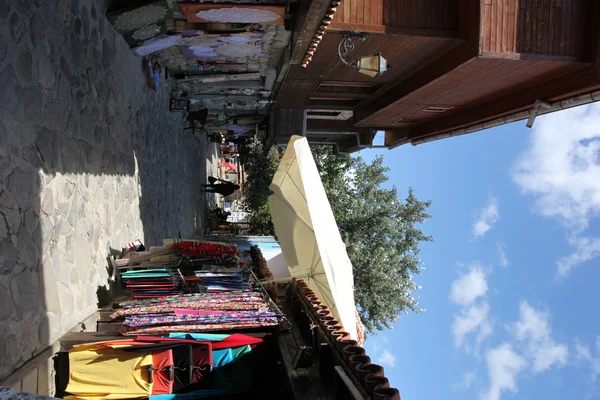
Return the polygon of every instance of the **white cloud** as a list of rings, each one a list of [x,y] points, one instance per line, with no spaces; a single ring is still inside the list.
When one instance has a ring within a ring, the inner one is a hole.
[[[506,253],[506,244],[501,242],[498,242],[496,247],[498,255],[499,261],[499,265],[503,267],[507,267],[510,263]]]
[[[516,338],[520,340],[525,340],[529,338],[535,341],[538,341],[548,337],[550,335],[549,316],[545,313],[537,311],[530,306],[527,301],[521,301],[520,306],[520,320],[514,324],[514,333]]]
[[[558,260],[557,263],[557,275],[561,278],[566,277],[574,267],[589,261],[599,256],[600,256],[600,238],[574,237],[569,240],[569,242],[575,249],[573,253]]]
[[[587,226],[590,218],[600,212],[600,139],[600,106],[590,105],[575,108],[546,116],[538,119],[532,133],[529,148],[522,154],[513,167],[513,179],[524,192],[533,194],[536,198],[536,211],[542,215],[560,217],[567,225],[580,230]]]
[[[514,324],[513,331],[515,337],[526,344],[525,353],[533,360],[532,367],[534,373],[545,371],[555,365],[563,366],[566,364],[568,356],[568,349],[566,345],[562,344],[556,344],[551,334],[550,321],[550,313],[538,311],[529,305],[527,301],[521,301],[520,306],[520,320]]]
[[[451,287],[450,299],[453,303],[465,306],[472,304],[477,298],[483,296],[487,292],[488,288],[485,274],[482,268],[479,264],[475,264],[469,268],[469,272],[463,275],[459,278],[453,281]]]
[[[555,364],[560,364],[562,367],[566,364],[568,356],[568,349],[566,345],[562,344],[544,344],[534,349],[534,357],[533,368],[534,372],[541,372],[551,368]]]
[[[589,347],[583,344],[580,340],[576,339],[575,343],[576,359],[577,360],[584,364],[588,364],[590,369],[590,378],[593,383],[595,383],[600,375],[600,336],[598,336],[596,340],[596,356],[594,357]]]
[[[531,373],[536,374],[547,370],[555,366],[565,366],[568,358],[568,347],[563,344],[557,344],[553,338],[550,323],[550,316],[548,312],[539,311],[530,306],[527,301],[520,301],[520,318],[516,323],[509,325],[509,330],[516,341],[514,344],[505,343],[486,352],[486,357],[489,380],[489,389],[481,396],[481,400],[499,400],[503,391],[510,391],[514,393],[518,392],[517,381],[517,376],[527,368]],[[581,350],[582,358],[588,359],[585,355],[591,353]]]
[[[481,397],[482,400],[499,400],[503,391],[510,391],[514,393],[518,392],[516,378],[526,365],[526,361],[517,353],[513,349],[511,345],[507,343],[503,344],[486,352],[486,359],[490,385],[489,389]]]
[[[383,351],[383,352],[379,357],[377,363],[385,367],[394,367],[396,363],[396,359],[394,355],[387,349]]]
[[[475,345],[473,349],[475,356],[479,357],[480,350],[481,346],[486,338],[490,336],[493,332],[493,326],[490,320],[486,318],[479,327],[479,331],[476,336]]]
[[[485,273],[483,269],[479,263],[475,262],[470,266],[468,271],[452,282],[449,298],[454,303],[461,306],[460,313],[454,316],[454,320],[451,327],[451,331],[455,340],[455,345],[458,349],[465,344],[466,338],[469,334],[476,334],[474,345],[470,342],[464,347],[468,352],[473,350],[478,356],[480,347],[483,342],[492,332],[492,325],[488,319],[490,308],[489,303],[482,299],[486,294],[488,290],[488,286]]]
[[[490,309],[488,302],[483,302],[483,303],[471,306],[462,310],[460,315],[455,315],[451,328],[452,333],[455,339],[455,346],[458,348],[462,346],[465,341],[466,336],[471,333],[478,332],[477,345],[481,344],[485,338],[491,334],[491,326],[488,321],[488,316]],[[484,329],[483,334],[479,329]]]
[[[582,233],[589,225],[592,218],[597,217],[600,213],[600,136],[600,105],[594,104],[578,107],[541,117],[532,132],[529,146],[520,156],[514,164],[512,170],[513,179],[524,193],[532,194],[535,199],[535,211],[544,216],[559,218],[568,228],[572,236],[569,241],[574,250],[572,254],[562,258],[557,263],[557,276],[562,279],[576,266],[600,256],[600,238],[586,238]]]
[[[592,357],[590,349],[587,345],[582,344],[579,340],[580,339],[576,339],[575,345],[576,357],[577,360],[589,361],[592,360]]]
[[[498,202],[495,197],[491,196],[488,206],[478,211],[473,225],[472,231],[475,238],[479,238],[484,236],[493,226],[497,222],[499,218],[499,211]]]
[[[476,379],[476,373],[474,372],[466,372],[461,376],[461,380],[458,382],[452,385],[452,390],[456,391],[469,389],[472,386]]]

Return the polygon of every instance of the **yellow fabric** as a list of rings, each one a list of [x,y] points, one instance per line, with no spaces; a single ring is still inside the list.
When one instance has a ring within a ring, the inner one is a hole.
[[[152,355],[119,351],[117,346],[97,348],[95,342],[83,345],[75,346],[69,353],[70,374],[69,381],[66,391],[72,395],[64,398],[79,399],[118,399],[135,398],[149,396],[152,392],[152,384],[148,382],[149,365],[153,364]]]

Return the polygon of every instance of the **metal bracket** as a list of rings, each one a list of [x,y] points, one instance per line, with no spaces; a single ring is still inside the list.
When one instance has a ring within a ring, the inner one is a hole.
[[[530,112],[530,115],[526,124],[527,129],[528,128],[532,128],[532,127],[537,116],[541,108],[547,109],[551,109],[552,108],[552,104],[546,101],[540,100],[538,98],[538,101],[537,99],[533,108]]]

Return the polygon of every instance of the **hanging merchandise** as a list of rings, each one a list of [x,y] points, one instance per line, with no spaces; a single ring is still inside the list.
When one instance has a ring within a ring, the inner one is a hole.
[[[162,370],[165,366],[172,365],[172,352],[166,351],[139,353],[130,353],[111,347],[98,348],[95,344],[87,344],[74,347],[69,353],[69,362],[70,370],[69,383],[66,390],[73,395],[73,398],[102,398],[113,399],[134,398],[152,395],[154,382],[157,382],[158,394],[163,394],[165,387],[169,387],[162,374]]]
[[[253,370],[264,351],[263,339],[233,332],[258,332],[262,335],[272,334],[285,318],[252,272],[252,268],[258,268],[256,255],[247,251],[240,252],[235,244],[204,240],[166,239],[161,247],[142,248],[141,241],[129,243],[122,259],[114,260],[125,288],[131,292],[129,298],[115,302],[110,324],[115,324],[118,328],[110,331],[123,335],[122,339],[76,345],[62,356],[68,356],[68,380],[62,388],[66,399],[120,399],[149,398],[157,400],[206,398],[246,392],[252,387]]]

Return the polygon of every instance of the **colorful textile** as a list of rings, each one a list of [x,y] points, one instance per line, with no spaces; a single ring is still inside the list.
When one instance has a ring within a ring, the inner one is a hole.
[[[177,309],[210,310],[231,311],[258,310],[262,308],[268,308],[268,304],[263,299],[259,293],[248,290],[246,291],[236,291],[224,293],[215,293],[191,295],[169,296],[162,299],[152,299],[142,300],[135,302],[129,301],[124,308],[118,310],[111,315],[112,319],[125,316],[147,314],[157,314],[170,313]]]
[[[153,374],[152,395],[168,394],[173,393],[173,381],[169,379],[167,369],[174,366],[174,356],[172,350],[165,350],[161,351],[152,352],[153,370]]]
[[[132,294],[135,299],[157,298],[180,294],[176,283],[167,269],[159,268],[161,269],[154,269],[127,271],[121,273],[121,277],[127,288],[131,290]]]
[[[210,309],[227,311],[228,310],[234,311],[251,310],[258,310],[266,306],[264,303],[219,303],[215,304],[207,303],[199,303],[197,304],[190,304],[186,306],[191,309],[199,309],[210,310]],[[156,305],[156,306],[122,309],[117,311],[110,316],[113,319],[124,316],[133,315],[156,314],[169,313],[174,310],[174,306],[168,306],[170,305],[162,306]],[[180,306],[177,308],[181,308],[181,304]]]
[[[234,8],[224,9],[220,9],[219,5],[207,3],[181,2],[179,3],[185,18],[189,22],[210,23],[216,21],[221,21],[231,23],[253,23],[280,24],[284,24],[285,6],[277,5],[234,4]],[[221,18],[225,15],[225,20]],[[218,17],[214,17],[215,13]]]
[[[162,305],[169,304],[192,303],[199,301],[219,301],[223,302],[228,301],[238,301],[242,302],[253,301],[261,301],[263,296],[258,292],[247,290],[240,290],[226,293],[212,294],[186,294],[170,296],[160,299],[130,300],[123,301],[118,303],[122,308],[131,308],[149,306],[154,305],[158,303]]]
[[[218,243],[208,242],[182,241],[182,242],[173,244],[172,247],[180,250],[182,254],[187,255],[234,255],[238,252],[236,247],[231,245],[227,245]]]
[[[149,342],[159,342],[172,341],[184,343],[203,343],[210,342],[213,350],[229,348],[250,345],[255,345],[263,342],[263,339],[241,334],[221,334],[199,333],[170,333],[168,338],[163,338],[148,336],[137,336],[134,341]]]
[[[250,342],[249,344],[232,348],[226,348],[218,350],[213,349],[213,363],[214,367],[213,376],[213,389],[199,390],[190,393],[158,396],[152,396],[149,400],[187,400],[211,398],[232,393],[248,391],[252,384],[252,371],[254,366]],[[169,337],[185,339],[192,338],[199,340],[215,340],[212,345],[217,346],[219,342],[234,342],[243,340],[254,341],[254,344],[262,342],[262,339],[250,337],[246,335],[236,334],[231,335],[225,334],[187,333],[171,333]]]
[[[5,387],[0,387],[0,400],[53,400],[56,398],[41,395],[24,392],[19,391],[15,391],[9,388]]]
[[[157,326],[129,329],[124,329],[122,333],[127,336],[132,336],[152,334],[165,334],[173,332],[200,332],[226,330],[243,329],[255,328],[273,326],[277,326],[280,322],[263,322],[249,321],[247,322],[226,323],[216,324],[205,324],[183,325],[173,325]]]
[[[207,315],[211,314],[216,315],[228,313],[226,311],[208,310],[201,310],[179,309],[175,309],[174,311],[175,315]]]
[[[130,353],[109,347],[97,347],[95,343],[77,346],[69,351],[69,380],[66,391],[71,394],[70,398],[79,398],[96,399],[100,398],[113,399],[122,399],[149,396],[152,392],[152,384],[148,380],[149,367],[153,366],[153,359],[152,354],[144,354]]]
[[[259,338],[254,338],[246,335],[238,334],[234,334],[230,335],[218,335],[221,336],[219,341],[213,343],[213,367],[221,367],[234,361],[252,352],[251,345],[263,342],[263,340]],[[169,337],[184,339],[191,338],[200,341],[210,338],[210,334],[188,333],[174,333],[169,335]],[[222,347],[218,344],[229,344],[229,347]],[[231,344],[239,344],[237,346]],[[218,336],[213,334],[212,336]]]
[[[175,394],[163,395],[151,396],[149,400],[186,400],[207,399],[211,399],[217,397],[221,397],[227,394],[227,391],[220,389],[203,389],[205,390],[200,390],[182,394]]]
[[[163,338],[150,336],[138,336],[134,339],[124,339],[111,341],[99,342],[93,343],[98,347],[110,347],[120,349],[123,351],[130,351],[139,352],[140,350],[165,350],[177,347],[178,345],[193,344],[195,348],[200,348],[203,352],[202,364],[198,364],[199,366],[212,365],[212,343],[209,341],[187,340],[183,339]],[[242,338],[237,338],[236,341],[244,342],[248,340]],[[223,345],[234,343],[233,341],[228,342],[224,340]]]
[[[277,316],[267,310],[253,311],[224,312],[220,314],[212,314],[212,313],[201,315],[186,314],[180,315],[165,315],[155,316],[137,315],[126,318],[122,325],[133,327],[139,327],[170,324],[170,325],[181,324],[214,324],[232,322],[255,321],[262,321],[277,322]]]

